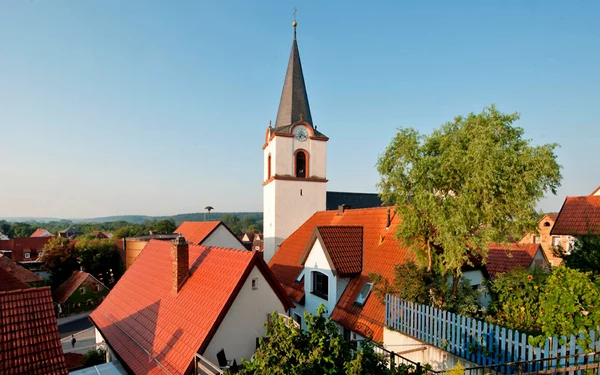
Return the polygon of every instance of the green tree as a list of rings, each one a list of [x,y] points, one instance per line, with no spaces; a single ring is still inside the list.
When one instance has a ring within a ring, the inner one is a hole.
[[[596,276],[600,274],[600,235],[583,235],[575,238],[574,245],[570,254],[565,254],[561,249],[557,249],[559,256],[563,257],[566,266],[575,269],[585,272],[590,272]]]
[[[124,271],[124,266],[121,257],[119,249],[116,245],[115,241],[111,239],[95,239],[86,239],[78,240],[75,246],[80,263],[83,270],[93,275],[110,288],[119,280]]]
[[[18,222],[20,223],[15,223],[11,226],[9,231],[8,231],[7,235],[11,238],[29,237],[35,230],[37,229],[28,223],[22,223]]]
[[[289,319],[283,318],[274,313],[268,326],[267,333],[268,338],[261,341],[259,348],[254,355],[253,360],[244,362],[245,367],[240,374],[291,375],[327,374],[364,375],[371,374],[375,375],[412,374],[414,369],[405,366],[401,366],[393,370],[389,370],[387,361],[381,356],[375,353],[373,345],[367,341],[363,342],[357,350],[356,343],[347,342],[342,338],[336,325],[329,319],[324,316],[325,308],[322,304],[317,309],[317,316],[305,312],[306,330],[300,328],[291,323]]]
[[[173,221],[169,219],[165,219],[158,221],[152,225],[152,230],[155,232],[162,234],[170,234],[174,232],[177,228],[177,227]]]
[[[106,363],[106,351],[101,349],[94,348],[89,350],[84,354],[82,364],[84,368],[98,365]]]
[[[120,239],[129,237],[133,237],[147,235],[149,232],[145,226],[143,225],[130,224],[121,228],[116,230],[114,234],[116,238]]]
[[[0,233],[5,234],[3,235],[8,235],[9,232],[11,227],[10,223],[9,223],[5,220],[0,220]]]
[[[46,244],[45,249],[40,258],[43,263],[43,268],[50,272],[53,287],[57,287],[59,285],[71,276],[73,272],[80,269],[76,250],[73,242],[68,239],[60,237],[54,237]]]
[[[479,114],[472,113],[465,117],[458,116],[429,135],[422,135],[412,128],[400,129],[397,134],[378,161],[377,167],[381,177],[379,185],[383,201],[393,203],[402,220],[396,234],[403,244],[415,253],[419,262],[430,272],[437,267],[442,275],[452,274],[452,297],[458,294],[461,267],[471,265],[474,258],[485,258],[489,244],[493,242],[505,242],[512,238],[519,238],[523,233],[536,227],[535,203],[549,190],[554,194],[561,181],[560,168],[556,161],[555,144],[532,146],[530,140],[523,138],[523,129],[512,125],[520,115],[501,113],[492,105]]]
[[[584,340],[588,345],[591,341],[587,333],[600,326],[600,289],[592,280],[589,274],[562,266],[554,270],[547,280],[543,294],[540,299],[540,309],[539,320],[544,337],[568,336],[582,333],[586,336]]]

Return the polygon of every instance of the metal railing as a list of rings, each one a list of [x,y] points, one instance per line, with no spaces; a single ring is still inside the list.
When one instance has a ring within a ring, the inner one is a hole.
[[[195,375],[220,375],[224,374],[223,370],[222,370],[216,365],[211,362],[201,355],[196,353],[195,360]]]

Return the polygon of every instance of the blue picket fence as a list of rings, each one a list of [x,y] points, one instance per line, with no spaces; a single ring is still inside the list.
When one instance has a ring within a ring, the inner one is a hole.
[[[514,362],[532,362],[526,372],[535,372],[558,368],[565,369],[564,373],[575,374],[581,372],[570,369],[590,363],[594,352],[600,351],[600,337],[596,331],[589,332],[592,343],[589,347],[583,347],[577,344],[578,336],[554,338],[548,338],[541,347],[530,345],[526,334],[517,331],[428,306],[403,300],[393,295],[386,295],[386,325],[391,328],[404,334],[444,350],[482,366],[490,366]],[[501,373],[513,373],[510,368],[498,368]],[[539,361],[539,359],[556,358],[552,361]],[[592,372],[600,374],[596,367]],[[590,359],[583,355],[589,353]],[[583,334],[578,339],[584,339]]]

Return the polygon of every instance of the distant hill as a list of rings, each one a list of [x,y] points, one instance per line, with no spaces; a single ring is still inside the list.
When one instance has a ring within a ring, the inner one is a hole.
[[[155,221],[165,219],[171,219],[178,223],[185,221],[201,221],[208,220],[208,215],[203,213],[188,213],[169,216],[126,215],[122,215],[102,217],[93,218],[75,219],[48,218],[38,217],[0,217],[0,220],[5,220],[11,222],[33,222],[42,223],[54,221],[69,221],[73,223],[100,223],[120,221],[124,221],[136,224],[141,224],[147,221]],[[248,216],[258,220],[262,220],[263,212],[210,212],[210,220],[220,220],[222,216],[228,214],[237,216],[241,219]]]

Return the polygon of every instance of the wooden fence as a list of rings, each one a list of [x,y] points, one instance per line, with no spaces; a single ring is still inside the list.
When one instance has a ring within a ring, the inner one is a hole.
[[[571,369],[589,362],[585,355],[600,351],[600,337],[596,331],[588,332],[592,343],[587,347],[578,346],[578,339],[583,339],[585,335],[546,339],[542,347],[528,344],[528,335],[517,331],[428,306],[402,300],[394,295],[386,295],[386,325],[395,330],[482,366],[490,366],[512,362],[531,362],[527,372],[537,372],[559,368],[564,369],[564,373],[575,374]],[[502,373],[513,373],[512,369],[495,367]],[[600,373],[596,367],[593,373]],[[549,362],[548,358],[556,358]]]

